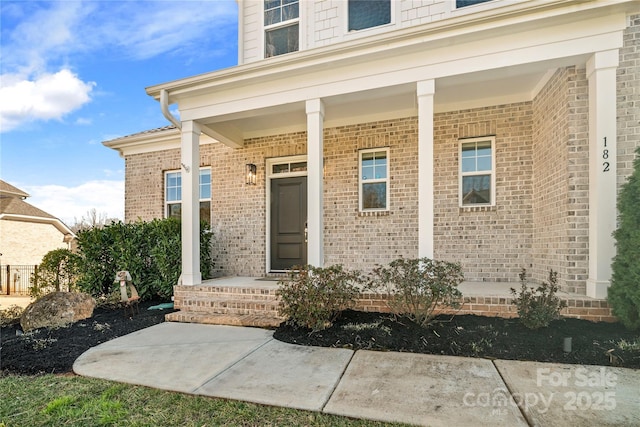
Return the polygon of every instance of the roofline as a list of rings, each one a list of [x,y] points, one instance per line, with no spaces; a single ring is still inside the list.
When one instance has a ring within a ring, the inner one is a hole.
[[[309,68],[326,66],[328,60],[352,60],[357,57],[423,42],[442,40],[455,35],[461,35],[494,28],[495,21],[503,20],[505,25],[535,20],[541,14],[559,10],[558,17],[565,14],[604,8],[621,8],[625,10],[632,6],[633,0],[591,0],[579,2],[572,0],[534,0],[526,2],[520,2],[486,10],[481,12],[471,13],[417,26],[413,26],[377,35],[297,52],[290,55],[284,55],[185,78],[147,87],[145,93],[159,100],[161,91],[165,90],[174,97],[201,89],[233,83],[240,79],[257,79],[284,72]]]
[[[53,225],[62,233],[66,236],[69,235],[74,238],[77,237],[73,231],[61,221],[55,217],[49,218],[15,214],[7,213],[2,213],[0,216],[0,220],[11,220],[27,222],[31,222],[49,224]]]
[[[4,194],[12,196],[17,196],[23,200],[29,197],[31,195],[21,190],[19,191],[12,191],[2,190],[1,189],[0,194]]]
[[[138,154],[180,148],[181,136],[181,130],[174,127],[173,128],[165,129],[158,131],[151,131],[143,132],[115,139],[102,142],[104,146],[118,151],[121,157],[132,154]],[[203,134],[200,139],[200,145],[219,142]]]

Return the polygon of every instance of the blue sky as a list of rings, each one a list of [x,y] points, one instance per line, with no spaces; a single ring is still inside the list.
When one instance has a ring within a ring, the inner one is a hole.
[[[237,65],[237,5],[235,0],[175,1],[165,0],[139,1],[135,0],[71,1],[2,1],[0,5],[0,178],[32,195],[27,201],[72,225],[92,208],[111,217],[124,217],[124,160],[114,151],[102,146],[103,141],[169,124],[161,114],[159,104],[145,93],[144,87]]]

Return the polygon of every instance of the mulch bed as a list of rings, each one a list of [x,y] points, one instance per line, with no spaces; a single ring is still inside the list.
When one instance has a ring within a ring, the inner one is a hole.
[[[159,305],[160,301],[140,302],[140,314],[136,313],[133,317],[125,316],[123,309],[96,308],[92,317],[75,323],[67,327],[54,329],[39,329],[23,334],[18,323],[0,330],[0,370],[2,374],[34,375],[48,373],[60,374],[72,372],[72,366],[74,362],[83,352],[97,345],[123,335],[158,324],[164,321],[164,315],[175,310],[147,310],[151,306]]]
[[[283,323],[275,332],[275,338],[290,343],[316,346],[387,351],[397,351],[460,356],[538,361],[640,368],[640,348],[622,350],[618,345],[622,341],[640,343],[640,331],[632,332],[617,323],[597,323],[574,319],[564,319],[553,322],[549,327],[532,331],[520,325],[519,320],[467,315],[437,317],[431,326],[424,329],[406,317],[396,317],[385,313],[367,313],[348,310],[342,313],[332,327],[315,333]],[[46,373],[62,374],[72,372],[72,366],[77,357],[90,348],[117,337],[163,322],[165,314],[174,310],[147,310],[159,301],[140,303],[140,313],[132,317],[125,317],[122,309],[97,308],[92,317],[64,328],[36,330],[22,335],[18,324],[0,330],[0,374],[34,375]],[[572,337],[572,352],[563,352],[564,337]]]
[[[640,368],[640,331],[631,332],[618,323],[595,323],[590,321],[568,318],[555,321],[545,328],[530,330],[520,324],[519,320],[469,315],[437,316],[431,326],[424,328],[404,316],[395,318],[392,314],[362,312],[347,310],[342,313],[330,328],[316,332],[283,323],[275,332],[275,338],[288,343],[316,346],[387,351],[396,351],[443,355],[548,362]],[[563,348],[564,337],[572,337],[572,352],[564,353]],[[634,349],[621,349],[618,342],[637,343]]]

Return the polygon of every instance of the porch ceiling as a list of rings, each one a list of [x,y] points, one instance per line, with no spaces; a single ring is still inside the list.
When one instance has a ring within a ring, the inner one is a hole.
[[[436,79],[436,88],[434,100],[436,113],[510,103],[531,101],[557,68],[573,65],[583,68],[588,56],[580,56],[536,63],[444,77]],[[334,96],[322,97],[325,107],[325,128],[378,120],[406,117],[417,115],[416,84],[411,82],[403,84],[353,92]],[[249,110],[230,115],[213,117],[201,121],[210,127],[222,131],[231,128],[238,130],[243,138],[250,138],[306,130],[305,102],[295,102],[259,109]]]

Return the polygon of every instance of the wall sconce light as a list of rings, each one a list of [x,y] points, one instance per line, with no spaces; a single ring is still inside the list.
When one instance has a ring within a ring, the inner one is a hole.
[[[255,164],[246,164],[246,184],[249,185],[256,185],[256,182],[257,168]]]

